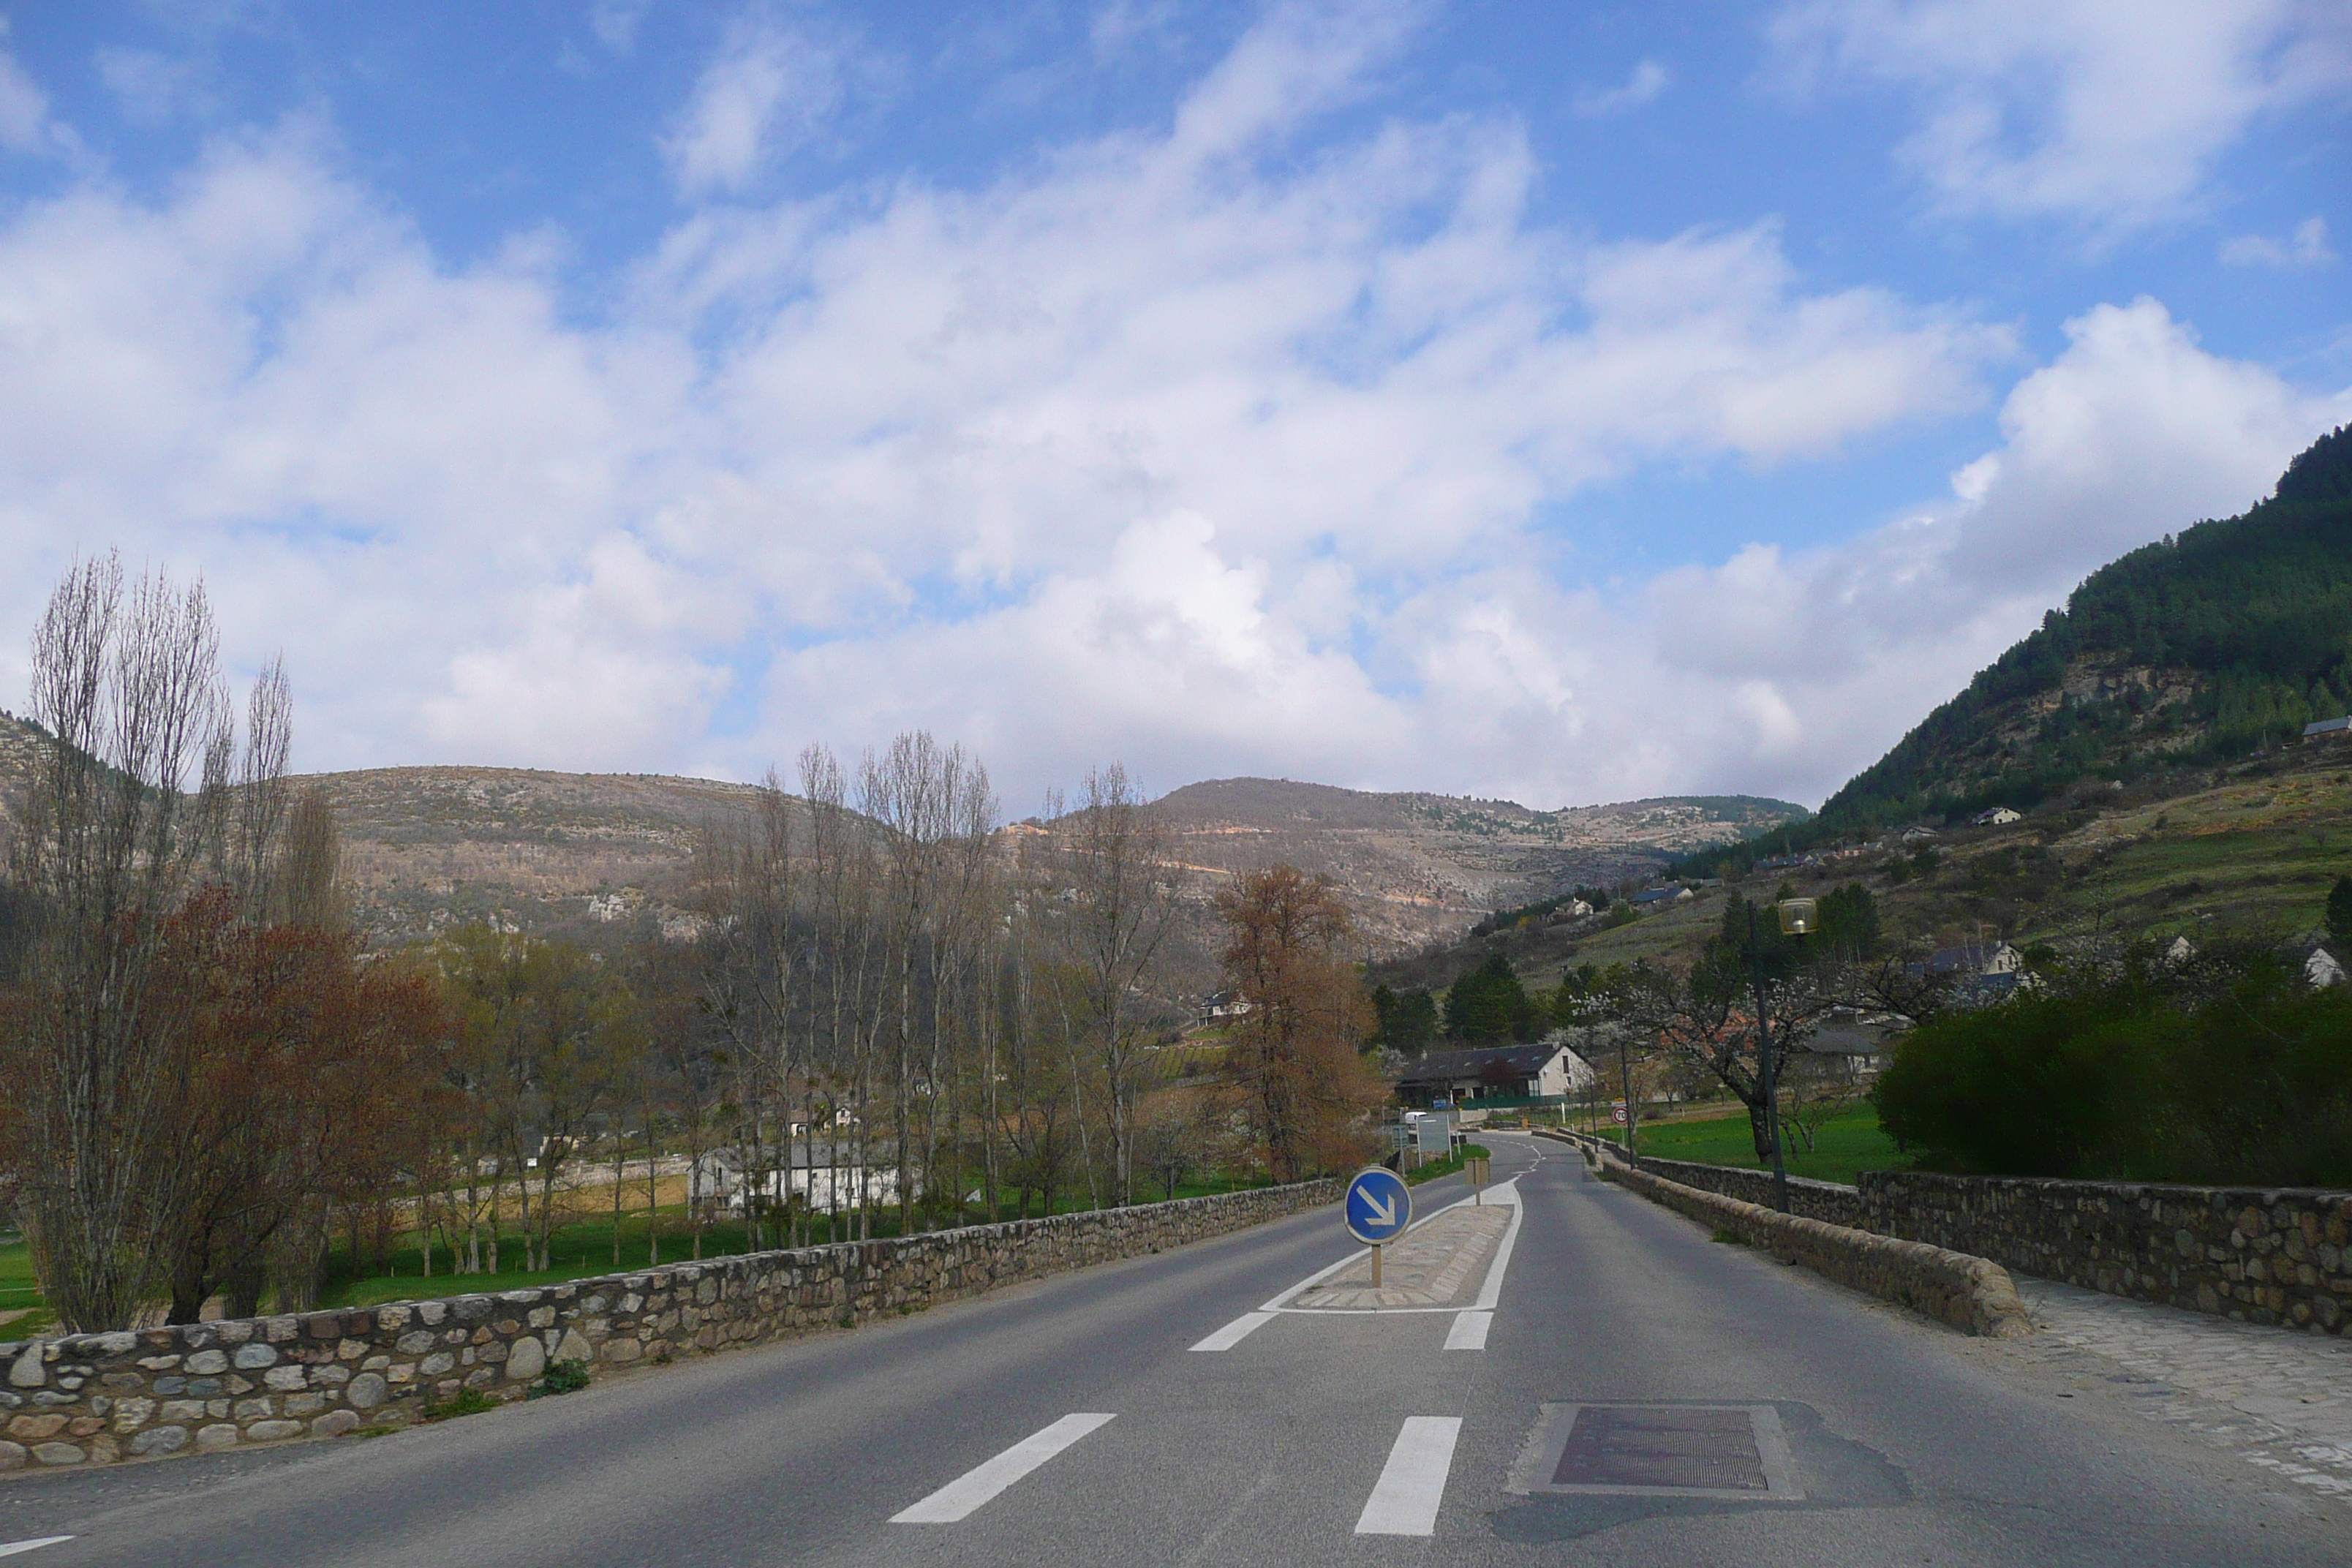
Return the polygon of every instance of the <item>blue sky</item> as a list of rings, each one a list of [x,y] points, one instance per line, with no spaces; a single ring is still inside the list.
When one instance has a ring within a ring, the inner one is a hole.
[[[0,685],[22,688],[22,630],[73,553],[108,547],[211,584],[235,660],[288,656],[308,767],[435,761],[751,775],[814,738],[851,752],[915,724],[973,743],[1014,805],[1118,757],[1156,786],[1243,772],[1570,802],[1738,789],[1817,801],[2115,552],[2260,498],[2288,454],[2352,413],[2352,22],[2340,5],[2284,0],[1790,0],[1785,5],[1036,4],[7,5],[0,4]]]

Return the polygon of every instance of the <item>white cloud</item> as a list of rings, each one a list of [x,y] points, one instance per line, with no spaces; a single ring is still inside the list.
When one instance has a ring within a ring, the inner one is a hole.
[[[1653,58],[1641,59],[1625,83],[1612,89],[1601,90],[1586,89],[1579,92],[1573,103],[1576,113],[1589,117],[1601,117],[1643,106],[1654,100],[1668,86],[1671,79],[1666,68]]]
[[[705,68],[689,102],[662,142],[679,190],[689,196],[744,189],[772,163],[812,140],[841,106],[846,90],[841,54],[803,32],[755,16],[730,26],[716,58]]]
[[[2324,397],[2299,393],[2263,367],[2210,355],[2160,304],[2144,298],[2126,306],[2102,305],[2068,323],[2068,350],[2017,384],[2001,405],[2002,445],[1953,476],[1954,498],[1837,548],[1791,558],[1770,545],[1753,545],[1722,565],[1668,573],[1648,590],[1655,674],[1629,683],[1649,703],[1663,687],[1673,710],[1692,716],[1682,770],[1723,781],[1778,777],[1797,795],[1824,791],[1868,762],[2108,559],[2206,518],[2234,514],[2265,495],[2293,454],[2352,413],[2352,390]],[[1742,719],[1725,694],[1761,689],[1795,721]]]
[[[49,117],[47,97],[7,49],[0,47],[0,150],[24,154],[69,154],[79,150],[79,140],[69,129]],[[7,18],[0,16],[0,44],[8,37]]]
[[[2089,312],[2067,353],[2010,394],[2000,449],[1969,471],[1967,497],[1819,556],[1762,547],[1612,596],[1561,585],[1536,520],[1546,504],[1650,463],[1800,462],[1892,426],[1979,407],[1986,367],[2015,353],[2008,332],[1874,289],[1809,286],[1769,225],[1598,244],[1528,219],[1532,158],[1508,122],[1397,120],[1290,157],[1316,106],[1345,102],[1393,55],[1367,44],[1335,68],[1334,41],[1404,34],[1281,11],[1203,81],[1168,131],[1076,143],[968,192],[921,187],[692,212],[584,323],[555,251],[524,243],[457,270],[297,136],[224,142],[160,198],[93,183],[0,218],[0,622],[22,626],[71,552],[107,545],[209,575],[240,661],[285,648],[298,682],[306,766],[433,760],[755,773],[812,736],[854,747],[919,721],[978,745],[1014,802],[1112,755],[1161,784],[1236,771],[1514,793],[1545,804],[1704,786],[1824,790],[2116,547],[2249,500],[2331,407],[2210,354],[2153,303]],[[0,686],[21,684],[20,654],[0,638]]]
[[[2219,253],[2221,261],[2228,265],[2260,265],[2276,267],[2323,265],[2337,258],[2327,244],[2326,226],[2323,217],[2314,216],[2302,222],[2284,244],[2263,236],[2241,236],[2224,242]]]
[[[650,0],[596,0],[590,9],[589,22],[591,29],[601,45],[613,55],[625,57],[633,52],[638,30],[649,7]]]
[[[2352,86],[2352,26],[2333,0],[1796,0],[1772,26],[1783,79],[1798,88],[1831,73],[1887,85],[1916,96],[1918,125],[1899,153],[1948,212],[2013,218],[2058,214],[2111,231],[2174,218],[2195,205],[2216,161],[2261,119],[2315,100],[2341,100]]]
[[[173,59],[156,51],[107,47],[98,51],[94,58],[101,79],[121,105],[126,117],[140,124],[161,124],[198,98],[204,74],[203,64],[193,58]]]

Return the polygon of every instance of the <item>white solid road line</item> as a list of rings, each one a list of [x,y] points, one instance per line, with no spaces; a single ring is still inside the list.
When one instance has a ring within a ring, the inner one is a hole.
[[[1444,1347],[1447,1351],[1461,1350],[1484,1351],[1494,1315],[1492,1311],[1473,1310],[1458,1313],[1449,1330]]]
[[[1222,1352],[1231,1349],[1265,1323],[1272,1321],[1278,1314],[1263,1310],[1245,1313],[1191,1347],[1192,1352]]]
[[[58,1535],[45,1538],[34,1538],[13,1542],[0,1543],[0,1556],[11,1555],[32,1551],[47,1545],[60,1543],[76,1538],[71,1535]]]
[[[1490,1194],[1508,1204],[1512,1212],[1495,1258],[1489,1266],[1479,1299],[1473,1305],[1475,1310],[1490,1311],[1497,1306],[1502,1284],[1519,1235],[1526,1207],[1517,1187],[1516,1176],[1495,1187]]]
[[[1018,1443],[895,1515],[890,1523],[947,1523],[961,1521],[1013,1484],[1091,1432],[1115,1419],[1112,1414],[1070,1414]]]
[[[1406,1419],[1380,1478],[1355,1526],[1355,1533],[1416,1536],[1433,1535],[1461,1423],[1460,1417],[1414,1416]]]

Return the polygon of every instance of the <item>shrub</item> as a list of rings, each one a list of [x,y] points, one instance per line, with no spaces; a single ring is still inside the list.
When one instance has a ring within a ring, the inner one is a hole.
[[[2352,1185],[2352,994],[2305,986],[2298,970],[2271,954],[2232,954],[2178,973],[2145,961],[2115,974],[2065,983],[1994,1008],[1944,1016],[1919,1028],[1902,1045],[1874,1093],[1885,1127],[1928,1168],[2006,1174],[2267,1185]]]
[[[583,1360],[572,1359],[554,1362],[548,1365],[541,1382],[541,1390],[549,1394],[562,1394],[579,1391],[587,1387],[591,1381],[590,1364]]]
[[[496,1408],[500,1402],[475,1388],[464,1387],[445,1401],[425,1403],[420,1414],[423,1421],[431,1422],[478,1414]]]

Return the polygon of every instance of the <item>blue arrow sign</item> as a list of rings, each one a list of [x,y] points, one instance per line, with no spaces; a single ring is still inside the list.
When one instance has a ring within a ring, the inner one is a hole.
[[[1385,1243],[1399,1236],[1411,1223],[1412,1203],[1409,1187],[1398,1174],[1377,1165],[1359,1173],[1349,1184],[1342,1208],[1346,1228],[1360,1241],[1375,1245]]]

